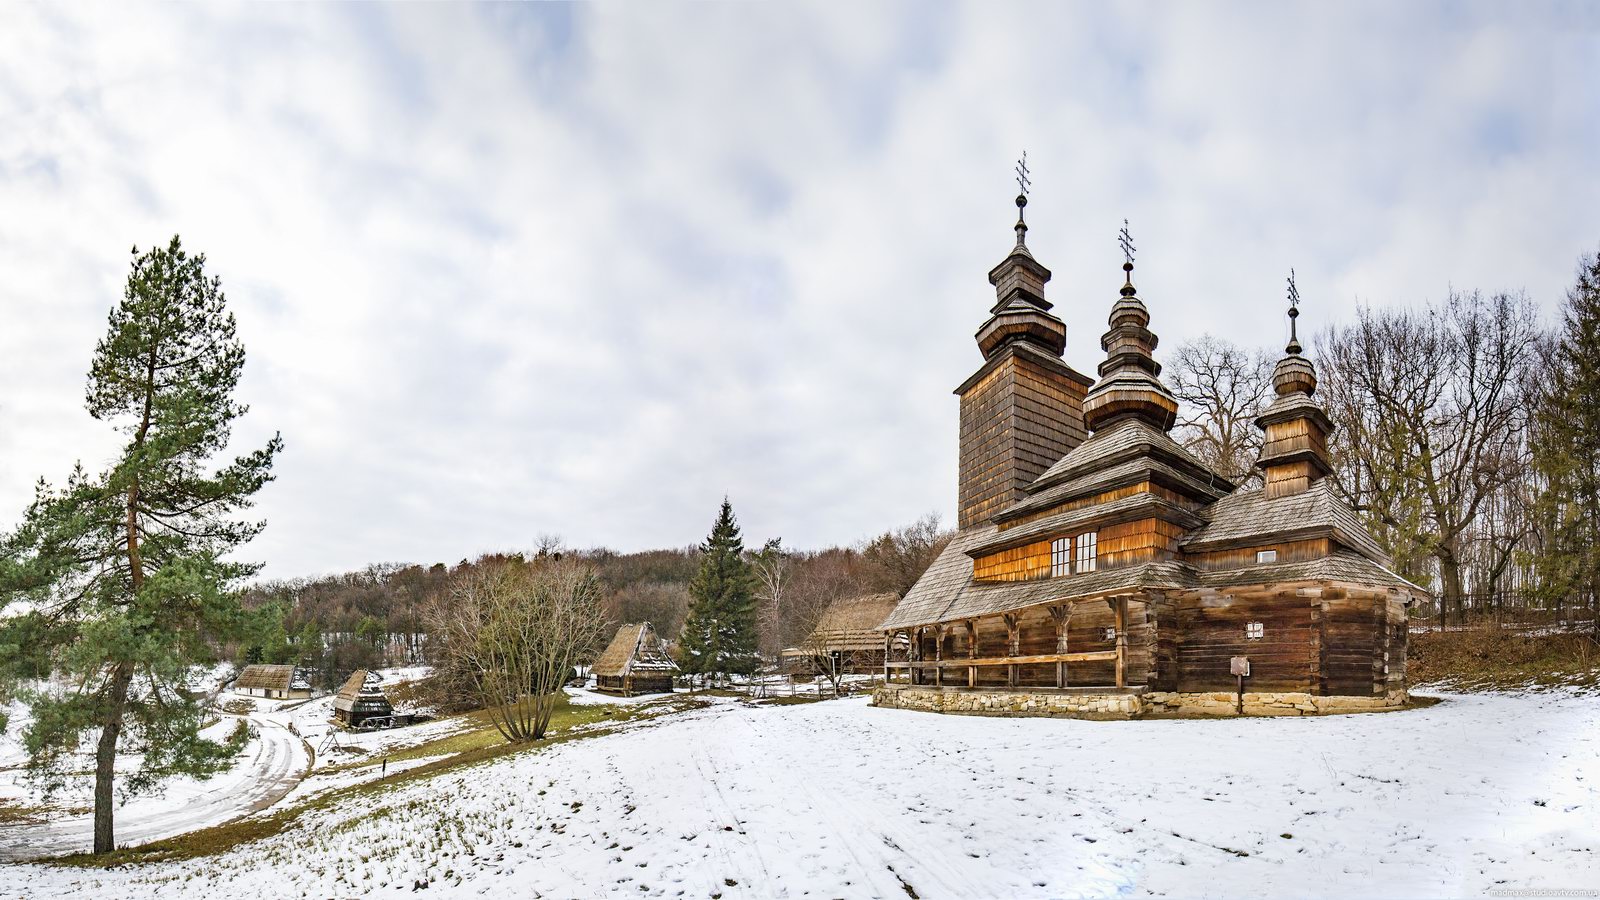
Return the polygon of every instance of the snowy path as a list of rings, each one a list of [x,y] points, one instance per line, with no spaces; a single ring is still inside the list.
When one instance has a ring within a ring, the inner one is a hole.
[[[289,792],[304,775],[311,759],[304,742],[278,723],[258,715],[248,716],[257,734],[245,748],[242,761],[229,771],[207,780],[177,779],[156,795],[142,796],[116,809],[114,823],[118,846],[131,846],[222,823],[270,806]],[[47,823],[0,826],[0,861],[9,862],[90,850],[93,842],[92,814],[55,819]]]
[[[193,896],[248,897],[394,895],[426,882],[429,897],[767,897],[998,898],[1150,895],[1244,897],[1478,896],[1495,889],[1584,889],[1600,884],[1600,708],[1592,696],[1459,695],[1433,708],[1397,713],[1298,719],[1109,722],[961,717],[869,708],[859,699],[795,706],[749,706],[732,702],[456,772],[302,817],[286,834],[217,858],[90,873],[21,866],[0,890],[3,896],[164,897],[177,887]]]

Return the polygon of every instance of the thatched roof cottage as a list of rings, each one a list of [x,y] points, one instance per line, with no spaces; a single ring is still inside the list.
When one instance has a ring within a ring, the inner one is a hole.
[[[597,690],[629,696],[645,693],[671,692],[678,667],[649,622],[621,626],[614,638],[593,665]]]
[[[237,693],[274,699],[307,699],[312,696],[311,683],[297,667],[290,665],[273,665],[253,664],[245,667],[233,683],[232,690]]]
[[[336,694],[333,705],[336,720],[352,727],[358,727],[374,719],[389,719],[393,713],[392,705],[383,692],[379,675],[369,670],[355,670]]]

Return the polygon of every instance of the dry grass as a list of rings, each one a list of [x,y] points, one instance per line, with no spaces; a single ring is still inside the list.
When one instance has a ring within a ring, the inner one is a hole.
[[[13,799],[0,799],[0,825],[28,825],[41,823],[59,812],[49,807],[24,805]]]
[[[1563,687],[1600,687],[1600,644],[1591,632],[1542,634],[1490,625],[1464,631],[1432,632],[1410,635],[1407,676],[1412,683],[1431,683],[1459,690],[1506,690]]]

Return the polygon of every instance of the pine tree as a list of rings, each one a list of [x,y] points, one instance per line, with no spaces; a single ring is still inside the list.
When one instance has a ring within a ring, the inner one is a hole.
[[[275,436],[263,448],[228,462],[214,462],[228,444],[232,423],[247,410],[232,398],[246,358],[218,279],[205,275],[205,257],[186,253],[175,236],[169,245],[134,257],[122,300],[110,313],[108,332],[95,349],[88,380],[87,407],[90,415],[126,434],[127,442],[109,469],[95,476],[78,466],[59,490],[41,482],[20,526],[0,541],[0,685],[18,692],[31,707],[32,721],[23,736],[30,774],[52,792],[78,769],[75,751],[85,737],[94,734],[94,852],[113,850],[113,790],[117,752],[131,745],[142,751],[142,766],[122,782],[124,796],[150,788],[173,774],[209,775],[227,767],[238,749],[200,737],[206,709],[187,691],[193,666],[213,660],[222,640],[237,636],[248,623],[234,588],[259,567],[229,556],[258,533],[265,523],[238,520],[265,482],[282,441]]]
[[[754,593],[754,580],[730,502],[725,497],[711,532],[701,550],[700,568],[690,583],[691,599],[680,644],[680,666],[689,675],[716,676],[753,673],[759,667],[756,603]]]
[[[1596,628],[1600,631],[1600,258],[1599,254],[1582,259],[1575,286],[1568,291],[1559,327],[1544,356],[1544,371],[1535,388],[1532,422],[1533,463],[1544,487],[1536,505],[1544,540],[1535,559],[1541,588],[1549,599],[1566,604],[1577,598],[1596,612]]]

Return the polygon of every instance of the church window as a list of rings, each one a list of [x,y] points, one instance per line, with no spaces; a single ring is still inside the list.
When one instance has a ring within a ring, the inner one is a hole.
[[[1051,544],[1051,577],[1070,574],[1071,566],[1071,538],[1064,537],[1053,540]]]
[[[1251,622],[1246,624],[1246,638],[1252,640],[1257,640],[1264,637],[1264,624],[1260,622]]]
[[[1266,550],[1259,550],[1256,555],[1256,560],[1257,564],[1276,563],[1278,554],[1276,549],[1270,549]]]
[[[1088,532],[1077,536],[1076,541],[1076,550],[1075,571],[1079,573],[1093,572],[1096,568],[1097,532]]]

